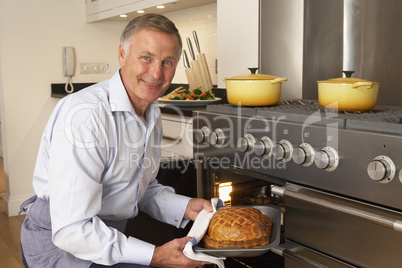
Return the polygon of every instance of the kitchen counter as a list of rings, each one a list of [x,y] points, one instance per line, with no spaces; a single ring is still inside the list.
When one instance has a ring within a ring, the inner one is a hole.
[[[182,115],[186,116],[191,117],[194,111],[205,110],[206,106],[199,106],[195,107],[191,106],[177,106],[177,109],[171,105],[166,105],[160,104],[160,108],[162,113],[177,115]],[[62,98],[68,95],[64,90],[65,84],[51,84],[51,97],[56,98]],[[216,97],[223,99],[218,103],[227,103],[226,90],[222,89],[214,88],[213,90]],[[94,84],[95,83],[73,83],[74,87],[74,91],[76,92],[84,88]],[[181,86],[188,89],[188,84],[171,84],[167,91],[166,91],[165,95],[169,93],[175,89]]]
[[[60,99],[68,95],[65,90],[65,83],[58,83],[56,84],[51,84],[51,97],[56,98],[60,98]],[[82,89],[90,86],[96,83],[73,83],[74,91],[75,92],[76,92]]]
[[[170,105],[168,105],[160,104],[159,106],[161,110],[162,113],[167,114],[180,115],[190,117],[192,117],[194,111],[205,110],[206,107],[179,107],[175,108]]]

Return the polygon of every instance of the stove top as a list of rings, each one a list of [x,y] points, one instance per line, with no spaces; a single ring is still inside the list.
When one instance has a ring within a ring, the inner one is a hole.
[[[208,105],[205,111],[198,111],[195,124],[195,154],[215,160],[225,159],[217,163],[228,163],[233,167],[268,178],[277,178],[293,183],[300,184],[366,201],[402,211],[402,201],[400,193],[402,185],[402,106],[378,106],[369,112],[359,113],[349,113],[323,109],[316,100],[294,100],[281,102],[279,105],[267,107],[244,107],[227,104]]]
[[[314,100],[291,100],[289,101],[283,101],[279,104],[275,106],[253,107],[236,106],[229,104],[216,104],[208,105],[206,109],[207,112],[240,116],[245,117],[259,117],[269,119],[280,120],[286,122],[314,125],[320,125],[328,127],[335,126],[339,128],[372,132],[378,132],[398,135],[402,135],[402,107],[398,106],[378,106],[373,110],[366,112],[340,112],[332,110],[327,110],[319,105],[318,101]]]

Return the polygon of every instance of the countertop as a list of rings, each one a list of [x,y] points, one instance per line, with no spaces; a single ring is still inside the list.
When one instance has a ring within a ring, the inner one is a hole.
[[[162,113],[178,115],[182,115],[192,117],[194,111],[204,110],[207,108],[204,106],[195,106],[197,107],[189,106],[180,106],[174,107],[171,105],[165,105],[161,104],[160,107]],[[62,98],[68,94],[64,91],[65,84],[51,84],[51,97],[56,98]],[[215,96],[221,98],[221,103],[227,103],[226,89],[216,88],[216,86],[213,90]],[[76,92],[84,88],[94,84],[95,83],[73,83],[75,92]],[[178,87],[183,86],[184,88],[188,88],[188,84],[180,84],[174,83],[176,84],[171,84],[167,91],[166,91],[165,95],[169,93]]]

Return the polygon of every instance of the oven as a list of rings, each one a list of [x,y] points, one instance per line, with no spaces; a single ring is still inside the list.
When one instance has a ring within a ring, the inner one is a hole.
[[[281,236],[281,243],[266,254],[250,258],[229,258],[225,261],[228,267],[402,267],[402,187],[402,107],[379,106],[367,113],[344,113],[322,109],[316,101],[309,100],[284,101],[276,107],[243,107],[226,104],[208,105],[205,111],[196,112],[194,118],[194,155],[197,177],[197,196],[205,198],[220,197],[228,205],[260,205],[279,206],[283,213]]]

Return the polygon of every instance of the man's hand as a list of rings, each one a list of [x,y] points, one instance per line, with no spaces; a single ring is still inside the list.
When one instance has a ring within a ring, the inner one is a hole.
[[[154,253],[153,257],[151,261],[151,267],[175,268],[192,268],[204,265],[210,263],[206,262],[196,261],[188,258],[184,255],[183,250],[188,241],[192,238],[189,237],[182,237],[184,238],[175,239],[159,247],[156,247]]]
[[[193,221],[195,221],[196,218],[199,213],[204,209],[208,212],[212,212],[213,211],[212,206],[210,201],[204,199],[196,198],[191,198],[189,202],[186,209],[184,216],[185,219],[189,219]]]

